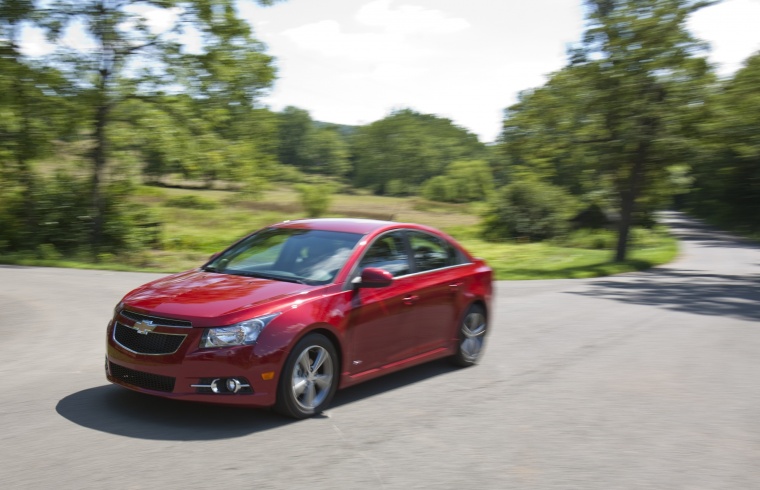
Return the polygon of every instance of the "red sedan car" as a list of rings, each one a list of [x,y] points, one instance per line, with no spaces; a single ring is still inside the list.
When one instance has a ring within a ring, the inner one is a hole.
[[[154,281],[127,294],[117,306],[107,329],[106,375],[109,381],[137,391],[175,399],[253,406],[275,406],[282,414],[303,419],[327,408],[336,390],[394,371],[439,358],[450,357],[462,367],[476,363],[482,354],[492,296],[492,270],[445,234],[425,226],[382,221],[343,219],[315,219],[283,222],[252,233],[215,256],[202,267]]]

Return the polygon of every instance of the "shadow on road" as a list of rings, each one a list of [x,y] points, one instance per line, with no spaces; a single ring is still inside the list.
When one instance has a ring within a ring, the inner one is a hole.
[[[657,270],[628,277],[594,281],[589,284],[587,289],[570,293],[586,296],[609,299],[631,304],[649,305],[676,311],[705,315],[732,317],[745,320],[760,321],[760,276],[756,275],[741,276],[712,274],[696,271],[670,269]]]
[[[760,244],[727,233],[703,223],[695,219],[687,217],[679,213],[671,213],[662,213],[665,215],[667,224],[670,228],[671,233],[680,240],[687,241],[700,242],[700,246],[711,248],[713,247],[726,248],[727,246],[731,248],[760,249]]]
[[[90,429],[127,437],[151,440],[176,440],[180,441],[215,440],[241,437],[268,430],[275,429],[297,422],[265,409],[234,407],[170,400],[134,392],[111,384],[76,392],[60,400],[55,408],[58,414],[76,424]],[[455,370],[447,361],[436,361],[339,391],[331,404],[332,409],[374,396]]]

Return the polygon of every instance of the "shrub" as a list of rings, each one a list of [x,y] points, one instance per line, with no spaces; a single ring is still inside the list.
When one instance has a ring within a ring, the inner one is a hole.
[[[613,231],[602,229],[580,229],[571,232],[558,243],[563,246],[575,248],[601,250],[611,250],[615,247],[617,240],[617,234]]]
[[[423,183],[421,190],[422,196],[429,200],[459,203],[479,201],[484,201],[493,193],[493,174],[487,162],[482,160],[460,160],[452,163],[445,169],[445,174],[434,177]]]
[[[533,179],[526,179],[521,181],[517,181],[498,190],[490,200],[484,215],[483,237],[489,240],[497,240],[511,238],[524,240],[537,241],[565,235],[570,227],[569,219],[573,217],[577,208],[577,201],[561,188]]]
[[[304,212],[310,217],[320,217],[328,210],[332,199],[333,188],[329,185],[305,184],[294,186],[299,194],[301,205]]]
[[[53,260],[91,247],[93,224],[91,181],[88,177],[81,177],[60,171],[49,177],[32,175],[26,184],[9,185],[0,197],[0,241],[7,252],[35,252],[38,257]],[[99,252],[122,252],[141,248],[157,241],[157,219],[135,208],[128,201],[133,188],[126,179],[113,182],[103,189],[105,204],[104,226]],[[151,223],[152,229],[147,230],[142,228],[143,223]]]
[[[171,207],[207,210],[211,210],[219,207],[215,201],[191,194],[191,195],[174,196],[166,201],[165,206]]]

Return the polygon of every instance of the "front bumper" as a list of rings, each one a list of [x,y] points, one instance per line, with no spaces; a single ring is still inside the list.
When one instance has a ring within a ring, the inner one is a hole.
[[[283,351],[265,352],[257,344],[227,348],[199,349],[203,329],[171,326],[156,326],[151,332],[145,333],[145,343],[154,346],[161,343],[159,337],[184,336],[180,344],[173,352],[155,354],[151,349],[136,349],[133,344],[125,342],[126,346],[118,341],[114,333],[118,321],[120,333],[126,328],[133,328],[128,321],[118,317],[107,325],[106,378],[111,382],[136,391],[161,397],[220,404],[265,407],[274,405],[280,369],[284,360]],[[237,380],[241,386],[234,392],[225,388],[226,380]],[[148,355],[134,350],[152,351]],[[120,334],[119,339],[124,343],[124,337]]]

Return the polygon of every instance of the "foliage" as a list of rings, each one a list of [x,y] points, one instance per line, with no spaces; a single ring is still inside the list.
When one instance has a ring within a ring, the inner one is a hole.
[[[486,153],[485,147],[478,141],[476,136],[454,125],[450,120],[405,109],[395,112],[381,120],[360,128],[352,139],[352,153],[354,160],[354,183],[360,187],[368,187],[380,194],[389,194],[389,190],[397,192],[411,192],[425,181],[443,173],[446,167],[453,161],[467,159],[478,159]],[[395,184],[389,189],[389,185],[393,180],[402,180],[404,185]]]
[[[422,186],[421,193],[424,198],[431,200],[458,203],[487,200],[494,190],[493,177],[490,167],[486,160],[460,160],[451,163],[445,170],[444,174],[428,180]]]
[[[337,130],[329,127],[315,127],[309,133],[307,137],[305,152],[308,164],[306,170],[310,172],[318,173],[340,177],[346,176],[351,168],[349,158],[349,150],[348,145],[344,139]]]
[[[321,216],[326,213],[330,206],[332,198],[333,187],[327,184],[300,184],[295,187],[299,194],[301,206],[308,217],[316,218]]]
[[[494,241],[511,238],[526,241],[537,241],[562,236],[569,230],[570,225],[569,220],[577,211],[577,202],[572,196],[560,188],[538,180],[528,178],[514,182],[498,190],[490,201],[483,222],[483,235],[486,239]]]
[[[272,82],[275,76],[271,58],[263,53],[263,45],[255,40],[247,23],[238,17],[233,0],[194,0],[183,2],[160,0],[141,1],[142,9],[135,9],[131,2],[52,0],[35,18],[39,27],[43,28],[58,49],[47,64],[59,67],[75,88],[87,110],[85,126],[95,141],[91,155],[93,219],[92,240],[95,252],[100,247],[107,224],[105,188],[109,185],[106,167],[118,152],[129,149],[119,131],[128,132],[135,117],[142,117],[148,128],[159,126],[162,131],[143,130],[143,145],[137,147],[139,152],[145,147],[150,171],[155,174],[177,165],[189,154],[198,155],[199,172],[208,182],[218,177],[221,171],[233,168],[237,173],[233,178],[251,178],[251,168],[260,154],[254,142],[246,139],[255,130],[249,119],[253,103]],[[69,48],[64,39],[74,24],[95,44],[92,49]],[[145,16],[146,9],[176,20],[170,28],[162,31],[151,26]],[[203,43],[198,53],[181,45],[178,40],[187,29],[196,30]],[[161,145],[172,138],[171,131],[187,122],[190,127],[178,132],[193,135],[166,146]],[[190,141],[197,145],[194,152],[171,151]],[[134,100],[155,105],[151,110],[133,102],[121,115],[122,105]],[[161,105],[168,98],[175,112],[170,112]],[[178,92],[186,97],[167,97]],[[164,114],[156,113],[157,106]]]
[[[693,156],[694,128],[702,113],[712,79],[706,61],[698,56],[704,47],[685,29],[688,15],[709,3],[689,0],[587,0],[588,26],[582,42],[570,51],[570,65],[552,76],[545,86],[522,95],[520,101],[506,112],[501,150],[512,164],[510,179],[529,174],[565,188],[586,200],[600,201],[615,208],[620,216],[615,259],[622,261],[626,256],[630,226],[635,222],[645,220],[666,203],[673,187],[668,185],[668,168],[675,164],[687,164]]]
[[[49,259],[58,252],[69,254],[79,250],[88,243],[92,227],[91,205],[88,189],[92,182],[87,179],[59,170],[49,177],[33,175],[31,188],[32,196],[30,208],[24,198],[22,186],[7,187],[0,197],[0,247],[6,251],[21,250],[39,250]],[[103,235],[102,250],[124,252],[158,244],[159,225],[151,215],[143,210],[132,208],[127,202],[130,186],[125,182],[116,182],[106,189],[106,227]]]
[[[216,202],[212,200],[204,198],[200,196],[190,194],[188,195],[182,195],[169,198],[165,203],[166,206],[172,207],[192,209],[203,209],[207,210],[214,209],[218,207]]]
[[[692,166],[693,190],[687,195],[687,204],[691,210],[715,222],[749,233],[760,231],[760,136],[758,129],[760,125],[760,51],[746,61],[744,67],[722,85],[711,101],[710,107],[711,113],[700,122],[701,143],[702,155]]]
[[[351,169],[349,158],[350,154],[348,144],[340,129],[332,125],[321,124],[312,120],[308,111],[288,105],[279,115],[279,158],[281,163],[294,166],[306,172],[342,177],[348,174]]]

